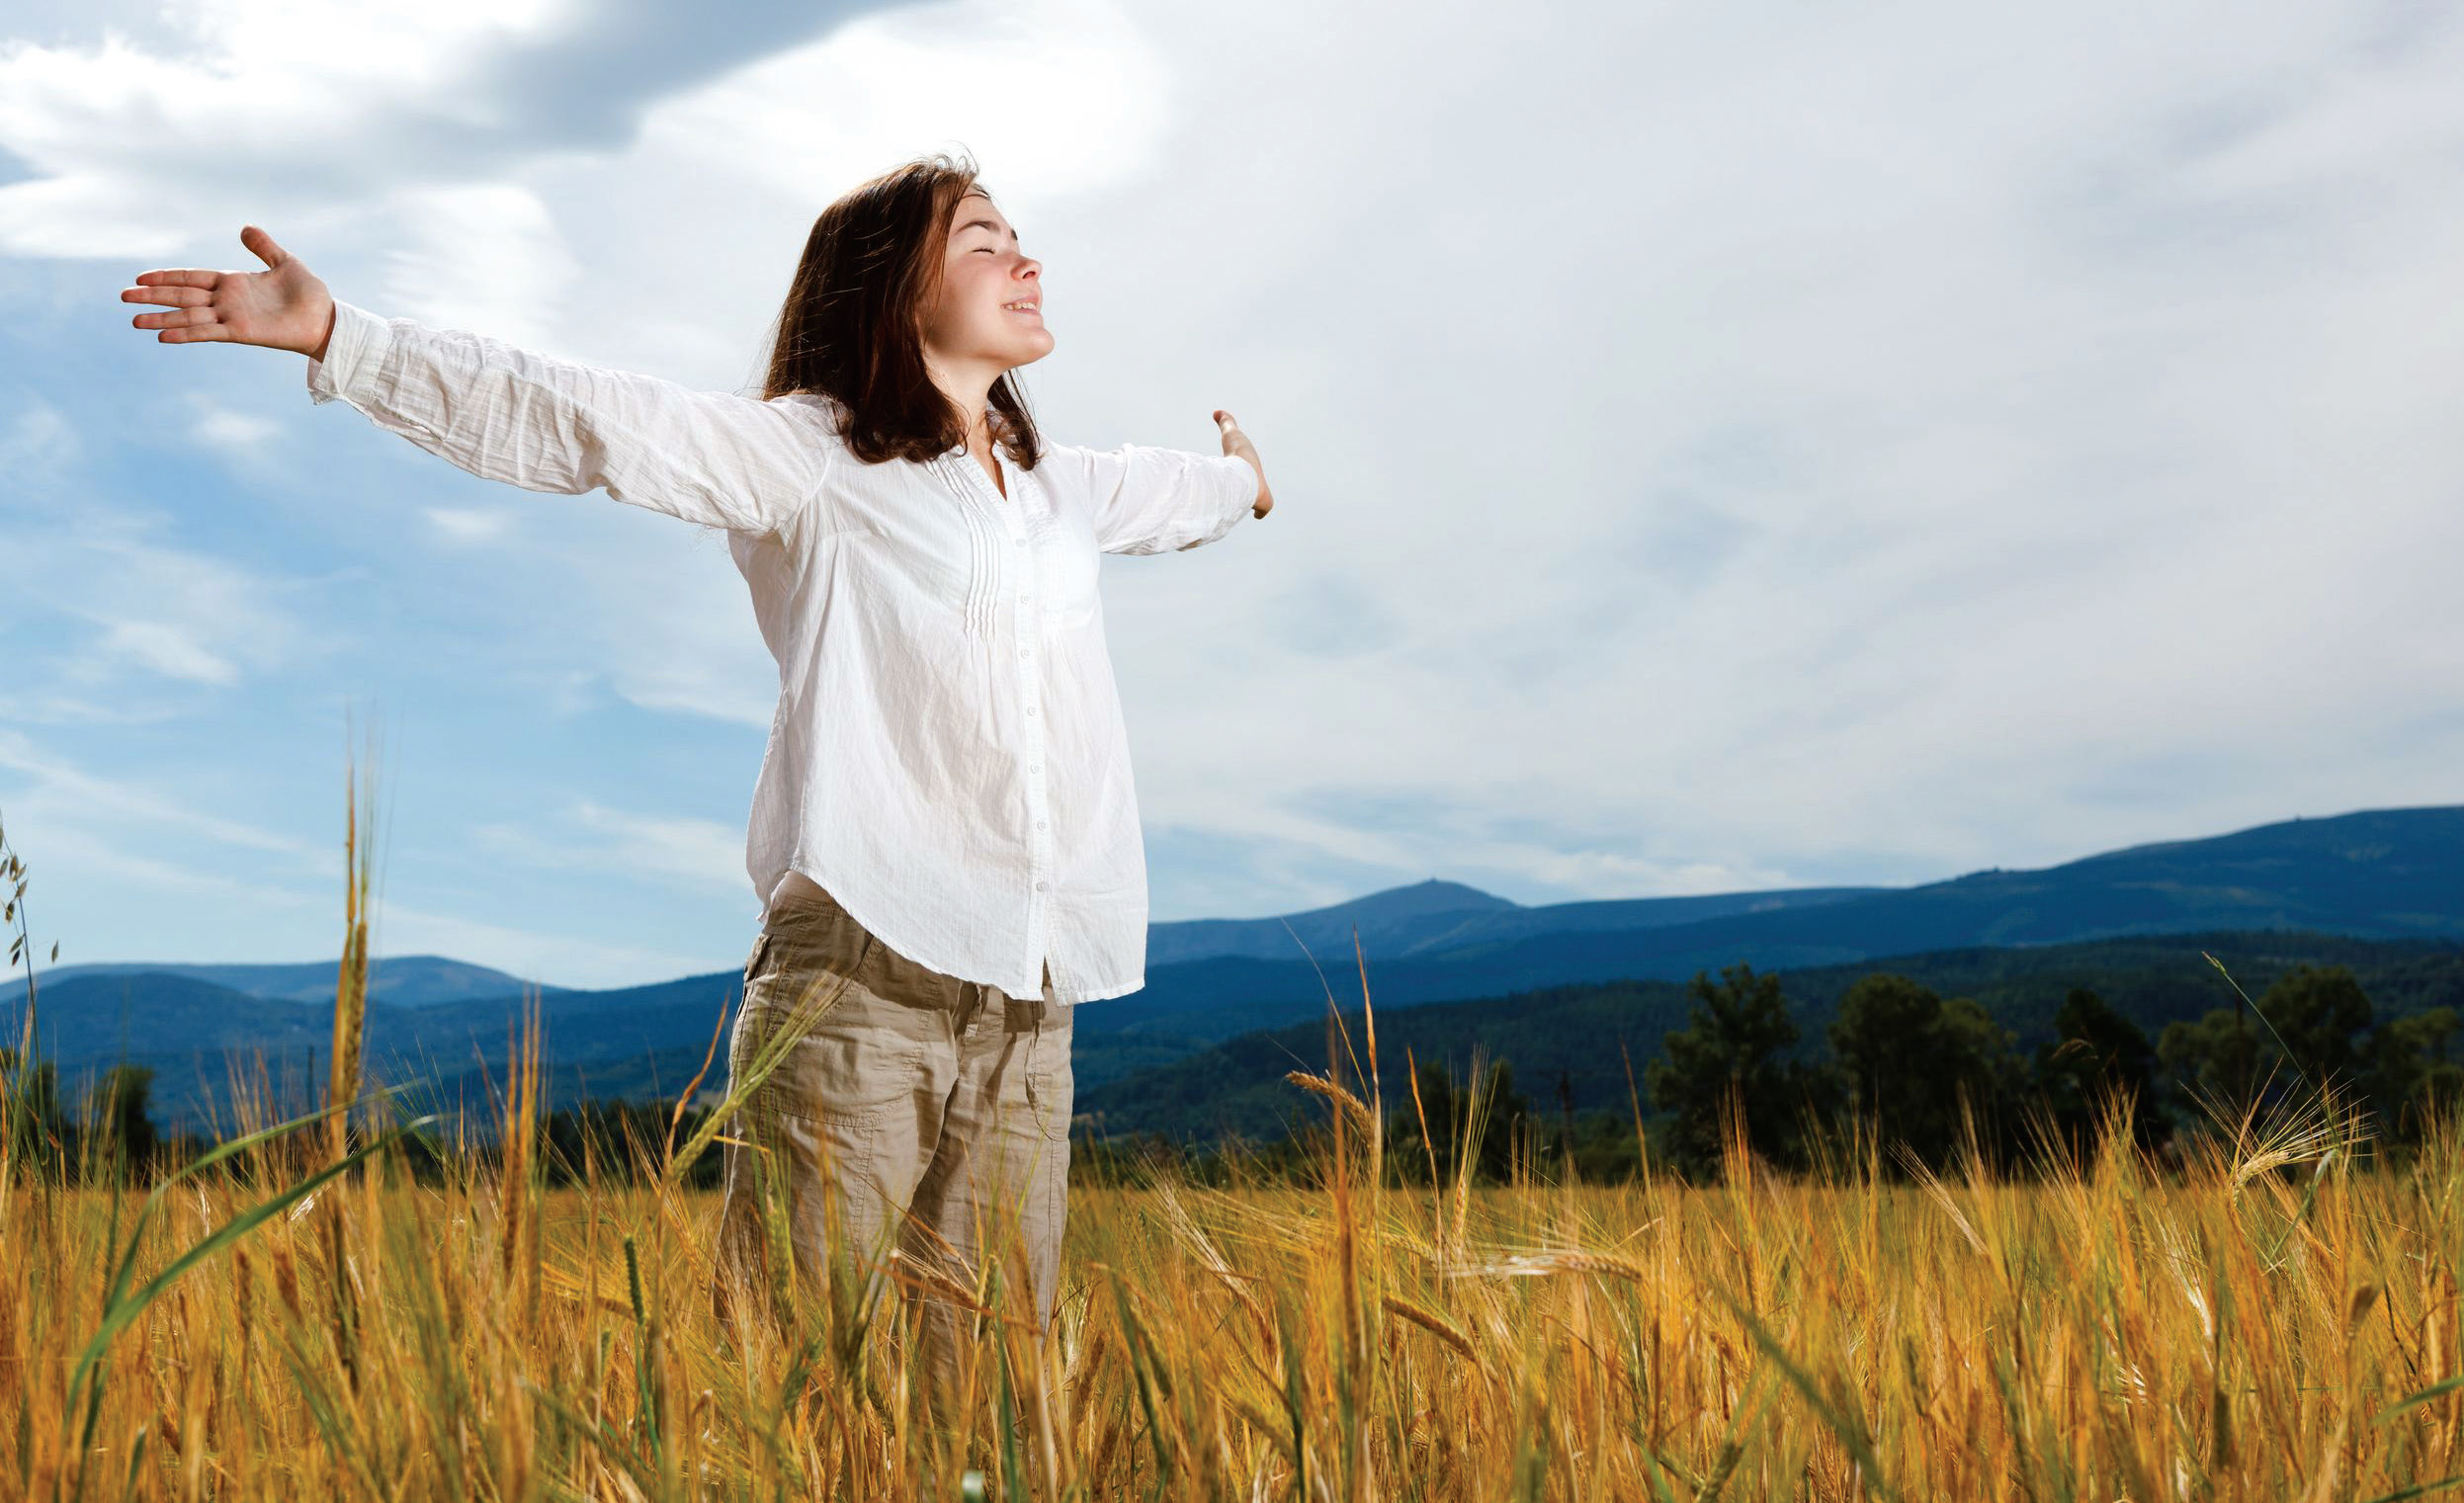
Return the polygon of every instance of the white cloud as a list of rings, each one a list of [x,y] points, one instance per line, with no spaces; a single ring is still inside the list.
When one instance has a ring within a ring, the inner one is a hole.
[[[729,961],[668,949],[614,943],[572,934],[537,932],[454,914],[380,902],[376,907],[371,940],[371,951],[381,956],[441,955],[500,969],[526,981],[562,986],[604,988],[640,985],[728,967]]]
[[[175,626],[155,622],[122,621],[110,624],[99,651],[105,658],[126,657],[160,675],[215,686],[226,686],[236,682],[239,676],[234,666],[203,647]]]
[[[1170,110],[1164,84],[1172,70],[1147,35],[1116,6],[1097,0],[1054,0],[1032,5],[944,4],[865,18],[823,42],[768,57],[722,83],[661,104],[644,119],[644,147],[726,168],[767,187],[780,202],[808,205],[807,216],[855,182],[921,150],[978,142],[999,149],[993,189],[1028,213],[1037,201],[1117,183],[1159,165],[1155,150]]]
[[[448,541],[461,544],[486,543],[501,539],[510,531],[514,521],[509,514],[500,510],[470,508],[427,507],[422,512]]]
[[[688,816],[649,814],[612,808],[582,797],[558,812],[552,827],[497,822],[480,826],[473,832],[481,848],[536,868],[650,879],[672,885],[739,895],[746,890],[745,832],[739,827]]]
[[[432,324],[472,329],[506,341],[556,354],[557,323],[580,270],[546,204],[530,189],[513,184],[484,183],[409,187],[384,195],[376,209],[387,232],[380,244],[381,272],[374,295],[342,298],[375,304],[388,316],[410,317]]]
[[[0,52],[0,143],[35,170],[28,180],[0,186],[0,247],[21,255],[159,257],[196,247],[203,226],[243,221],[254,204],[312,204],[348,182],[347,165],[377,159],[410,164],[458,135],[486,135],[485,104],[457,97],[451,85],[489,47],[534,32],[560,4],[548,0],[504,7],[396,2],[338,8],[289,0],[219,0],[166,16],[188,24],[190,48],[177,55],[143,49],[111,33],[93,45],[12,43]]]
[[[1212,448],[1211,407],[1237,410],[1276,478],[1277,513],[1195,554],[1107,565],[1108,614],[1149,828],[1268,850],[1258,875],[1159,874],[1166,915],[1285,908],[1276,886],[1481,869],[1521,898],[1941,875],[2362,805],[2451,800],[2464,721],[2439,713],[2464,658],[2446,563],[2464,543],[2464,438],[2449,394],[2463,384],[2464,25],[2436,9],[2260,4],[2221,14],[2097,3],[2030,12],[1930,3],[1836,15],[1764,8],[1338,7],[1267,0],[1237,20],[1181,7],[936,5],[881,16],[621,92],[608,119],[561,125],[507,80],[574,72],[612,13],[534,5],[490,31],[461,7],[384,11],[396,50],[334,46],[327,20],[254,2],[195,12],[193,50],[51,46],[0,56],[0,139],[35,175],[0,189],[0,245],[22,255],[235,258],[238,223],[264,223],[353,301],[716,388],[743,387],[811,217],[832,194],[919,149],[968,144],[1047,267],[1060,349],[1027,378],[1054,438]],[[502,497],[503,512],[421,495],[434,536],[496,542],[519,506],[524,546],[451,554],[480,589],[551,600],[522,642],[473,641],[578,710],[592,687],[750,732],[768,724],[775,680],[732,568],[710,539],[601,498]],[[95,636],[156,621],[248,682],[309,649],[255,564],[235,588],[133,586],[95,612]],[[740,886],[740,830],[607,812],[501,850],[611,852],[686,885]],[[75,452],[56,408],[20,406],[0,455]],[[38,575],[108,556],[127,529],[39,553]],[[1419,812],[1383,822],[1376,801],[1401,790]]]
[[[182,797],[136,782],[90,773],[19,732],[0,729],[0,766],[34,779],[27,803],[81,822],[93,821],[131,827],[186,831],[210,838],[220,845],[289,857],[304,875],[340,876],[340,857],[319,845],[198,809]]]
[[[81,883],[107,883],[112,894],[125,903],[150,898],[184,902],[200,899],[217,900],[232,914],[256,914],[322,905],[330,900],[253,880],[223,869],[193,865],[130,849],[53,811],[38,825],[39,835],[22,843],[38,851],[47,878],[55,868],[73,871]],[[113,937],[120,943],[145,944],[142,933]],[[42,887],[45,898],[52,895],[47,881]]]
[[[744,831],[716,821],[688,817],[643,815],[608,808],[584,799],[572,812],[579,826],[604,838],[607,856],[625,870],[695,882],[734,892],[746,884]]]
[[[160,723],[180,717],[179,708],[157,702],[126,702],[108,705],[51,692],[18,695],[0,694],[0,724],[23,726],[47,725],[108,725],[125,727]]]
[[[38,532],[23,539],[19,556],[39,581],[36,598],[63,617],[90,623],[89,648],[50,665],[69,684],[100,687],[120,678],[126,665],[195,683],[223,687],[239,682],[244,672],[277,669],[330,650],[334,641],[310,641],[297,617],[280,602],[286,587],[213,556],[147,542],[154,528],[144,520],[97,508],[60,533]]]
[[[283,425],[264,417],[224,408],[198,394],[191,394],[191,404],[196,412],[190,431],[197,440],[244,459],[254,458],[267,445],[284,433]]]
[[[31,393],[23,393],[0,430],[0,469],[5,469],[22,500],[34,489],[56,484],[80,459],[79,437],[66,415],[55,406]]]
[[[1199,555],[1110,569],[1112,624],[1150,822],[1317,841],[1335,867],[1365,851],[1338,808],[1294,819],[1294,797],[1322,789],[1444,788],[1455,804],[1548,820],[1552,836],[1502,860],[1544,896],[1592,859],[1604,893],[1925,867],[1940,875],[2346,807],[2453,799],[2454,780],[2396,733],[2440,694],[2464,645],[2431,560],[2453,554],[2464,454],[2444,396],[2464,374],[2449,279],[2464,228],[2453,177],[2464,122],[2458,27],[2423,14],[2402,47],[2375,41],[2375,17],[2291,7],[2240,13],[2227,39],[2204,17],[1907,8],[1844,32],[1801,16],[1776,32],[1759,11],[1601,11],[1532,26],[1461,12],[1426,19],[1437,69],[1366,102],[1335,87],[1380,21],[1330,12],[1306,54],[1239,53],[1193,79],[1202,120],[1250,99],[1289,140],[1343,140],[1251,182],[1240,128],[1198,130],[1153,198],[1106,214],[1075,275],[1108,291],[1063,336],[1045,394],[1153,434],[1210,399],[1239,409],[1277,480],[1278,514]],[[1254,231],[1181,246],[1143,228],[1232,181]],[[1461,870],[1467,832],[1440,824],[1377,835],[1398,871]],[[2160,748],[2182,758],[2161,804],[2098,788]],[[1298,13],[1270,8],[1243,24],[1279,36]]]
[[[112,467],[97,463],[68,415],[41,397],[22,397],[0,426],[0,462],[15,483],[0,490],[0,526],[6,529],[10,589],[0,593],[0,626],[10,633],[13,696],[68,707],[163,678],[211,689],[228,689],[253,673],[295,665],[334,650],[339,632],[309,633],[290,603],[313,588],[178,542],[179,523],[151,497],[130,501],[114,494]],[[264,421],[196,397],[192,436],[254,454]],[[133,704],[110,715],[124,724],[140,718]],[[130,444],[113,452],[115,464],[141,452]],[[65,719],[92,719],[71,710],[61,711]]]

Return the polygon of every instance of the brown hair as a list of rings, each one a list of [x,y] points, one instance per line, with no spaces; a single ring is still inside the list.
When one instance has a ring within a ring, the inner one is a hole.
[[[843,408],[842,436],[852,454],[868,464],[894,459],[927,461],[966,442],[965,416],[931,378],[924,360],[923,321],[940,285],[950,221],[962,197],[980,190],[974,161],[938,153],[910,161],[846,193],[826,208],[814,222],[775,328],[763,398],[807,391],[833,397]],[[1018,468],[1033,469],[1041,457],[1040,438],[1012,373],[1002,373],[987,392],[987,418],[994,440]]]

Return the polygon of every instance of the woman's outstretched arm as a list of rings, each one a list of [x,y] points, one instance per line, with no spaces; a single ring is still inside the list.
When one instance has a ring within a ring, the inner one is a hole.
[[[263,273],[150,270],[121,294],[124,301],[170,303],[175,311],[136,315],[133,327],[157,329],[160,343],[223,341],[296,351],[309,357],[308,385],[315,401],[345,400],[376,423],[474,474],[535,490],[573,494],[603,486],[613,498],[701,524],[755,535],[780,531],[817,488],[833,446],[817,407],[693,389],[657,377],[564,362],[478,335],[381,317],[331,296],[324,284],[258,227],[247,226],[241,242],[268,265]]]
[[[1053,445],[1053,456],[1075,468],[1092,502],[1094,529],[1100,550],[1137,555],[1187,549],[1221,539],[1245,515],[1264,518],[1274,503],[1254,447],[1228,411],[1216,411],[1224,453],[1221,458],[1136,445],[1103,452]]]

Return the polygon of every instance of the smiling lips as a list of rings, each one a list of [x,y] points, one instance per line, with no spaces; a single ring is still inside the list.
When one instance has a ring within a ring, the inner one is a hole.
[[[1032,298],[1003,303],[1003,307],[1008,310],[1030,314],[1040,318],[1040,298]]]

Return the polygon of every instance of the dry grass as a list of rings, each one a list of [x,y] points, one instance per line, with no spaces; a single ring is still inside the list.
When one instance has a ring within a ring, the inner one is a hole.
[[[1245,1498],[2389,1499],[2448,1490],[2462,1471],[2457,1268],[2464,1253],[2464,1137],[2450,1122],[2406,1170],[2372,1169],[2338,1114],[2234,1126],[2170,1178],[2136,1155],[2117,1116],[2094,1162],[2033,1187],[1963,1174],[1887,1185],[1874,1144],[1820,1184],[1777,1179],[1733,1150],[1725,1189],[1688,1189],[1659,1176],[1618,1188],[1387,1190],[1366,1175],[1390,1102],[1310,1076],[1333,1123],[1317,1190],[1104,1189],[1074,1196],[1060,1315],[1048,1341],[1016,1321],[1001,1268],[950,1295],[981,1309],[983,1338],[957,1431],[925,1424],[910,1401],[906,1305],[867,1318],[842,1268],[767,1292],[777,1314],[723,1330],[711,1308],[716,1199],[679,1185],[708,1131],[668,1148],[665,1178],[548,1193],[537,1156],[535,1047],[523,1046],[506,1093],[515,1127],[496,1153],[451,1153],[441,1185],[407,1180],[398,1129],[337,1135],[334,1113],[248,1131],[148,1198],[62,1187],[39,1161],[0,1164],[0,1496],[44,1499]]]
[[[993,1497],[2375,1498],[2460,1471],[2456,1288],[2463,1159],[2450,1131],[2407,1174],[2359,1172],[2330,1124],[2279,1126],[2166,1185],[2125,1152],[2052,1186],[1800,1184],[1741,1173],[1736,1186],[1396,1192],[1361,1183],[1305,1191],[1104,1190],[1075,1197],[1062,1311],[1049,1345],[1002,1321],[998,1282],[969,1293],[992,1313],[969,1437],[942,1438],[910,1415],[898,1309],[868,1330],[843,1299],[790,1291],[793,1326],[722,1333],[709,1310],[714,1198],[660,1185],[555,1192],[464,1158],[440,1187],[411,1186],[383,1170],[329,1180],[304,1214],[292,1193],[323,1131],[277,1137],[168,1188],[140,1228],[128,1199],[20,1177],[0,1233],[0,1492],[39,1498],[961,1497],[960,1470],[980,1467]],[[128,1311],[82,1378],[79,1359],[158,1273],[268,1206],[273,1211]]]

